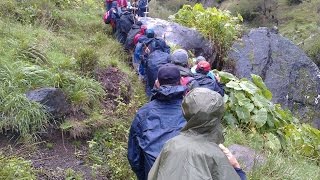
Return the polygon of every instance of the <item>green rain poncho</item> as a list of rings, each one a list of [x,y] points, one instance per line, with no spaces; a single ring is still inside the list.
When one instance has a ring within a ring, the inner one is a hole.
[[[184,100],[182,106],[187,123],[179,135],[168,141],[165,145],[149,173],[148,180],[229,180],[240,179],[234,168],[230,164],[227,158],[217,144],[223,143],[224,139],[220,122],[223,116],[224,108],[223,98],[217,93],[205,88],[196,88],[187,95]]]

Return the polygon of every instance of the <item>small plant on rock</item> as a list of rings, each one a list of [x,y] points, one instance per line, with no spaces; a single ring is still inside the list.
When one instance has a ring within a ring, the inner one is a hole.
[[[239,23],[243,21],[241,14],[236,17],[231,15],[229,11],[223,11],[218,9],[214,7],[205,9],[201,4],[196,4],[195,6],[185,5],[174,15],[169,18],[185,26],[189,27],[194,28],[200,32],[203,36],[211,41],[214,45],[217,52],[217,56],[214,64],[218,69],[222,68],[225,55],[231,46],[234,40],[237,39],[240,34],[241,27]]]

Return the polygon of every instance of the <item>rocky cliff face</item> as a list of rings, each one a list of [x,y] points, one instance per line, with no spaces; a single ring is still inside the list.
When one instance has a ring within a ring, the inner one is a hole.
[[[206,59],[210,60],[214,60],[216,54],[213,48],[213,45],[203,37],[200,33],[193,29],[182,26],[176,23],[170,22],[163,20],[155,18],[144,17],[139,19],[142,23],[147,25],[149,29],[150,28],[154,29],[156,36],[165,39],[167,43],[171,45],[178,46],[187,50],[190,50],[194,52],[196,56],[201,55],[205,57]]]
[[[256,29],[253,29],[238,42],[233,45],[232,49],[229,53],[229,59],[232,59],[235,63],[235,74],[240,78],[250,78],[250,74],[256,74],[261,76],[266,84],[273,94],[273,102],[278,103],[288,108],[299,117],[302,121],[312,123],[315,127],[320,128],[320,73],[319,69],[306,55],[302,50],[287,39],[273,32],[266,28],[260,28]]]

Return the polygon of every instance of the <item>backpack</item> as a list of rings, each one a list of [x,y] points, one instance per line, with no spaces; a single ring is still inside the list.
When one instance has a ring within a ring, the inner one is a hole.
[[[149,38],[143,42],[144,46],[143,51],[143,55],[145,59],[148,59],[149,55],[153,52],[157,50],[158,50],[165,53],[170,54],[170,48],[163,39],[157,38]]]
[[[224,90],[222,86],[221,87],[220,83],[212,79],[208,76],[203,74],[198,73],[194,75],[194,79],[196,80],[199,87],[202,87],[210,89],[217,92],[223,97],[224,95]]]
[[[128,34],[131,28],[134,23],[134,17],[132,13],[128,11],[124,11],[124,12],[120,14],[120,17],[117,23],[118,25],[117,30],[118,28],[120,32]]]
[[[127,36],[126,43],[125,42],[126,48],[131,49],[134,47],[134,39],[136,35],[140,32],[140,26],[136,25],[133,25]]]
[[[157,78],[157,74],[160,67],[165,64],[170,63],[170,54],[163,52],[159,50],[156,50],[150,54],[148,60],[147,60],[145,65],[146,69],[146,76],[148,83],[149,87],[152,89]]]
[[[104,16],[104,20],[105,24],[110,24],[112,26],[113,32],[114,33],[116,29],[117,23],[118,18],[119,20],[119,16],[118,12],[116,8],[112,8],[107,12],[106,12]]]
[[[187,89],[186,93],[187,93],[191,90],[197,87],[199,87],[199,86],[198,82],[192,77],[188,76],[186,77],[181,77],[181,85],[187,87]]]

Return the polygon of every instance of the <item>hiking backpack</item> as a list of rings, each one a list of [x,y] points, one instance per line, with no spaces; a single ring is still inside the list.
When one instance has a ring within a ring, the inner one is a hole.
[[[125,45],[127,49],[132,49],[134,46],[134,39],[136,35],[140,32],[140,26],[136,25],[133,25],[127,36],[126,42]]]
[[[165,64],[170,63],[170,54],[163,52],[159,50],[156,50],[150,54],[147,61],[146,62],[145,66],[146,68],[146,73],[147,85],[152,89],[157,78],[157,74],[160,67],[161,66]]]
[[[224,96],[224,90],[221,84],[218,82],[212,79],[208,76],[203,74],[198,73],[194,75],[194,78],[197,82],[199,87],[202,87],[210,89],[217,92],[222,96]]]
[[[125,11],[120,14],[120,17],[117,23],[118,25],[118,27],[117,27],[121,33],[125,33],[128,34],[131,28],[135,21],[134,22],[134,17],[132,13],[128,11]]]
[[[116,8],[112,8],[107,12],[105,13],[104,18],[104,22],[107,24],[115,24],[117,20],[119,17],[119,16],[118,12]]]
[[[147,60],[150,54],[155,51],[158,50],[168,54],[170,54],[170,48],[163,39],[157,38],[149,38],[143,42],[144,47],[143,48],[143,53],[144,59],[146,59]]]

